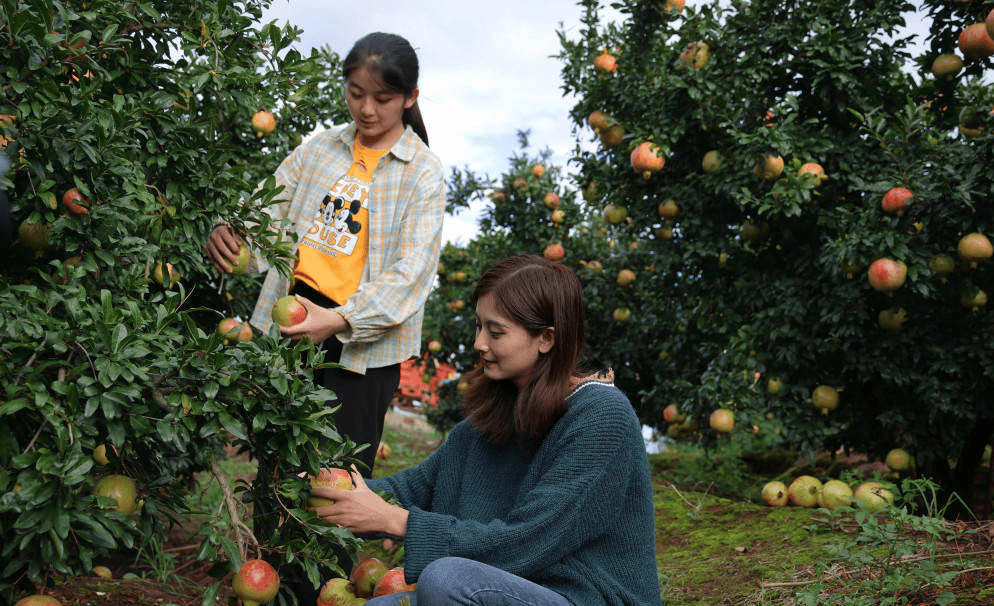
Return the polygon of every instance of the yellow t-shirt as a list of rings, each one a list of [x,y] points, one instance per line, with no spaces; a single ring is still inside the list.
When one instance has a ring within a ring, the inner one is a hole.
[[[298,261],[294,271],[294,278],[303,281],[338,304],[342,304],[357,291],[365,266],[368,254],[368,199],[372,174],[377,164],[388,149],[372,149],[361,145],[357,138],[354,143],[353,163],[346,175],[341,178],[323,198],[320,212],[301,241],[298,251]]]

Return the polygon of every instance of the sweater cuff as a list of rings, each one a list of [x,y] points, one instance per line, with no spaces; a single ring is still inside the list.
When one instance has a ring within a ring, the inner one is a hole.
[[[450,536],[450,530],[455,521],[453,517],[445,515],[427,512],[417,507],[410,507],[404,541],[405,547],[405,560],[404,564],[405,576],[408,583],[416,582],[421,573],[428,564],[436,560],[450,555],[451,544],[444,538]]]

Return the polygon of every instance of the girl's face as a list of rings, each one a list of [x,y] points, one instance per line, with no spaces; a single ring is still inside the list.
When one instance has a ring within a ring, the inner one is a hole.
[[[520,324],[497,312],[491,294],[485,294],[478,300],[476,308],[476,337],[474,343],[474,349],[479,352],[485,376],[493,380],[508,380],[513,382],[519,389],[523,387],[541,353],[549,353],[554,343],[554,333],[552,328],[545,329],[538,336],[533,336]]]
[[[351,116],[357,125],[360,142],[367,147],[380,149],[389,148],[400,138],[405,129],[402,119],[404,110],[413,106],[418,96],[417,88],[408,96],[390,89],[379,77],[375,76],[364,66],[353,71],[347,81],[346,100]]]

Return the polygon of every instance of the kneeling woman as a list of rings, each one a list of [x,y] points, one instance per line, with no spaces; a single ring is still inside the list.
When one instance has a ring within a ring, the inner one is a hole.
[[[406,598],[419,606],[440,604],[659,605],[661,601],[655,555],[653,495],[640,424],[628,400],[605,375],[583,375],[577,368],[584,350],[585,328],[581,283],[568,268],[532,254],[505,259],[486,272],[475,289],[477,367],[467,375],[466,419],[454,428],[441,447],[420,464],[383,479],[365,481],[355,474],[356,490],[315,489],[314,494],[334,499],[336,504],[316,510],[325,519],[359,533],[383,533],[404,538],[406,581],[418,583],[416,592],[375,598],[368,605],[395,604]],[[403,507],[384,502],[373,490],[392,492]]]

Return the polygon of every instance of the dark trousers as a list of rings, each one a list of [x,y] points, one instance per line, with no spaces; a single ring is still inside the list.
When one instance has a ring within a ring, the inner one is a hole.
[[[364,464],[358,467],[362,475],[367,478],[371,477],[375,462],[376,451],[382,436],[386,414],[399,384],[400,363],[387,366],[367,369],[365,374],[360,374],[341,368],[330,368],[316,369],[314,373],[315,383],[325,387],[337,394],[337,400],[328,404],[341,406],[333,416],[339,434],[350,439],[358,445],[364,444],[369,445],[355,457]],[[304,283],[297,282],[291,291],[307,298],[319,305],[330,308],[339,306],[334,302]],[[325,362],[339,362],[344,345],[333,335],[320,345],[325,351]]]

